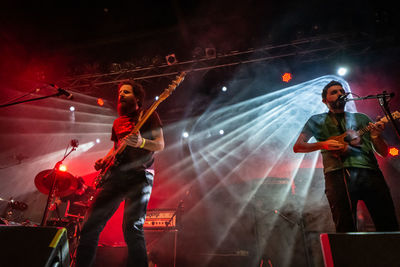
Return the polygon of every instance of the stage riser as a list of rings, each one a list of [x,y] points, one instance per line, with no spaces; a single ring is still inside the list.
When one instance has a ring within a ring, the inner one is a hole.
[[[340,267],[344,266],[359,267],[377,266],[382,267],[388,266],[386,267],[400,266],[400,255],[399,251],[400,245],[400,232],[386,233],[349,233],[321,234],[321,244],[324,256],[325,267]]]
[[[24,267],[28,266],[43,267],[49,267],[58,262],[58,267],[69,267],[70,259],[68,243],[66,230],[64,228],[48,227],[5,226],[0,226],[0,266],[9,267]]]

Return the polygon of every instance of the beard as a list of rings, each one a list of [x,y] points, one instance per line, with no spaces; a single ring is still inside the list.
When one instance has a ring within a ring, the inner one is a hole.
[[[332,101],[331,103],[330,101],[330,106],[334,109],[344,109],[344,108],[346,104],[346,102],[344,101]]]
[[[126,116],[134,112],[137,108],[137,104],[135,100],[128,101],[131,99],[126,99],[124,100],[120,100],[118,101],[118,105],[117,110],[118,108],[118,114],[121,116]]]
[[[130,113],[129,110],[129,105],[128,107],[127,103],[123,103],[119,102],[118,105],[118,113],[121,117],[122,116],[126,115]]]

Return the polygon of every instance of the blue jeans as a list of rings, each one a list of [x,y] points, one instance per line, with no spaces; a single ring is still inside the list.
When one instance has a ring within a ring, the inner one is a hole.
[[[134,266],[147,267],[148,263],[144,236],[143,227],[145,219],[146,211],[152,188],[153,182],[153,174],[143,170],[144,171],[124,172],[118,171],[109,178],[97,194],[90,211],[88,218],[83,227],[81,232],[80,241],[77,251],[76,267],[91,267],[94,261],[98,244],[100,234],[108,221],[118,208],[121,202],[125,199],[125,204],[123,220],[123,228],[124,238],[128,248],[128,259],[127,266]]]

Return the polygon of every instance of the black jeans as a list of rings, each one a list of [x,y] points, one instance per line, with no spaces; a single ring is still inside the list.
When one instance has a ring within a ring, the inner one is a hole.
[[[77,251],[77,256],[76,267],[88,267],[93,265],[100,234],[108,221],[118,208],[121,202],[125,199],[125,204],[123,220],[123,227],[124,239],[128,246],[128,261],[127,266],[132,266],[147,267],[148,263],[144,235],[143,229],[148,201],[151,193],[153,182],[153,174],[144,171],[128,172],[130,173],[118,172],[110,177],[97,194],[90,211],[88,218],[83,227],[81,233],[80,242]]]
[[[325,174],[325,191],[331,210],[337,232],[353,232],[357,231],[356,214],[357,204],[359,200],[363,200],[370,214],[375,226],[376,231],[398,231],[399,229],[392,198],[388,187],[380,170],[376,170],[363,168],[348,168],[343,170],[333,171]]]

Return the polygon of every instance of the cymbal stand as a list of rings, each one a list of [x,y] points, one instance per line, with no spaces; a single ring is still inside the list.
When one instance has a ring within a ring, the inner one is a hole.
[[[42,220],[40,226],[45,226],[47,222],[49,212],[49,208],[52,201],[55,195],[56,184],[56,180],[57,176],[56,173],[59,167],[62,163],[64,159],[68,157],[72,152],[76,150],[77,146],[78,145],[71,142],[72,146],[71,150],[65,155],[64,155],[63,159],[56,163],[54,167],[50,173],[48,174],[53,178],[51,186],[49,192]]]

